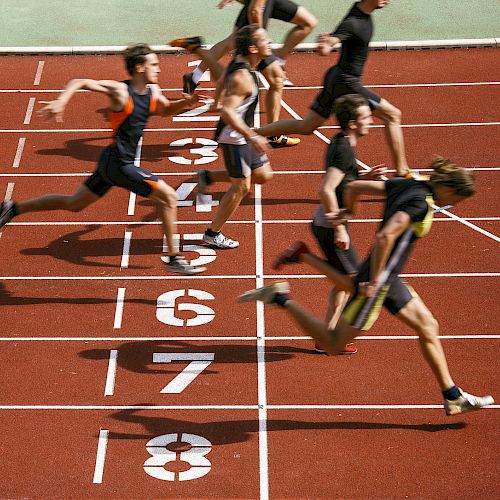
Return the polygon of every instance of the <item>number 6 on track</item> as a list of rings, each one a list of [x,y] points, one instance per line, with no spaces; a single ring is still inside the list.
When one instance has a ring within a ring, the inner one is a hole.
[[[206,368],[214,361],[214,353],[208,353],[153,353],[153,363],[170,363],[173,361],[189,361],[190,363],[170,382],[159,392],[163,393],[176,394],[180,393]]]

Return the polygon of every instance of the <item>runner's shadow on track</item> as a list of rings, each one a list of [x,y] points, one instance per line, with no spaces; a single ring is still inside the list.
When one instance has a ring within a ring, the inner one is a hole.
[[[215,369],[217,365],[232,364],[257,364],[257,356],[255,344],[250,341],[248,345],[232,343],[211,344],[200,337],[201,343],[195,344],[180,339],[177,340],[140,341],[126,342],[114,348],[118,350],[117,362],[120,367],[130,372],[152,374],[164,374],[179,373],[179,368],[165,368],[166,365],[158,364],[153,364],[153,353],[160,352],[176,353],[197,352],[207,352],[214,353],[214,362],[210,365],[212,369],[204,370],[203,374],[219,373]],[[284,361],[293,358],[295,354],[300,354],[305,352],[312,353],[313,351],[293,347],[275,346],[267,346],[266,351],[266,363]],[[80,357],[92,360],[109,360],[109,349],[91,349],[79,352]]]
[[[149,410],[139,410],[131,409],[116,412],[110,415],[114,420],[143,426],[145,432],[141,433],[109,432],[109,439],[143,439],[148,440],[161,435],[167,434],[188,433],[202,436],[206,438],[214,445],[224,445],[234,443],[244,442],[256,437],[259,431],[259,423],[257,418],[245,420],[231,420],[199,422],[169,418],[159,416],[139,415],[139,411],[147,412]],[[463,422],[440,424],[412,424],[379,422],[339,421],[324,422],[295,420],[267,419],[267,432],[309,430],[315,431],[320,430],[354,431],[363,430],[402,430],[433,433],[454,430],[460,430],[465,428],[467,424]]]
[[[87,304],[91,305],[100,304],[116,304],[116,298],[109,299],[101,297],[82,297],[78,298],[72,297],[48,297],[44,296],[36,297],[19,296],[8,291],[3,282],[0,282],[0,306],[30,306],[40,304],[40,305],[53,304]],[[124,303],[149,305],[156,306],[156,300],[140,299],[125,299]]]
[[[110,141],[110,136],[104,136],[100,137],[73,139],[65,141],[64,147],[60,148],[42,149],[36,152],[39,155],[54,156],[61,156],[70,157],[76,160],[80,160],[92,162],[97,162],[98,159],[104,147],[108,145]],[[91,144],[97,140],[98,144]]]
[[[123,238],[89,239],[82,239],[82,237],[102,227],[99,225],[90,225],[85,229],[68,233],[50,242],[47,246],[35,248],[27,248],[20,251],[24,255],[36,255],[49,256],[73,264],[80,266],[115,268],[120,268],[120,260],[123,253]],[[145,239],[133,239],[131,243],[129,254],[130,256],[155,255],[159,258],[162,253],[162,246],[160,240],[152,240],[150,237]],[[100,261],[90,260],[93,257],[116,257],[116,264],[108,263]],[[127,269],[148,269],[148,266],[129,265]]]
[[[61,156],[70,157],[77,160],[96,162],[105,147],[110,144],[111,134],[106,136],[87,138],[72,139],[65,141],[63,148],[39,149],[36,154],[48,156]],[[171,147],[167,144],[145,144],[141,149],[141,163],[144,162],[146,169],[148,163],[157,163],[165,160],[169,157],[185,156],[185,153],[198,146],[192,144],[188,144],[181,146],[173,146]],[[200,156],[193,153],[188,155],[188,158],[196,159]],[[171,171],[171,164],[169,168]]]

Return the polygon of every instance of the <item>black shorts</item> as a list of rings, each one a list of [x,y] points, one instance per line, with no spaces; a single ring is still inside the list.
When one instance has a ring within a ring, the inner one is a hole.
[[[268,162],[268,157],[264,154],[258,153],[252,145],[248,144],[239,145],[225,144],[220,144],[223,152],[225,166],[230,178],[246,178],[250,176],[252,171],[263,166]]]
[[[369,298],[359,295],[359,291],[356,279],[355,282],[355,291],[350,299],[343,312],[343,317],[346,322],[357,329],[364,331],[369,330],[373,325],[377,319],[383,305],[391,314],[395,315],[407,304],[414,298],[419,296],[414,289],[396,275],[388,280],[387,284],[381,288],[378,294],[374,297]]]
[[[351,275],[357,273],[359,268],[360,262],[357,254],[352,245],[346,250],[340,248],[335,245],[335,232],[333,228],[328,228],[316,225],[312,222],[312,230],[328,262],[337,270],[345,274]]]
[[[92,175],[88,177],[84,183],[93,193],[100,197],[104,196],[112,186],[116,186],[121,187],[144,197],[149,197],[153,187],[159,180],[157,176],[146,170],[136,166],[131,162],[127,163],[119,159],[113,146],[109,146],[103,150],[98,161],[97,169]]]
[[[263,14],[263,26],[266,30],[268,22],[269,18],[280,20],[286,22],[290,22],[295,16],[299,6],[290,0],[268,0]],[[248,7],[244,6],[239,14],[235,24],[235,28],[238,29],[248,25]]]
[[[372,111],[380,105],[381,97],[374,92],[361,85],[360,77],[343,73],[338,66],[334,66],[326,72],[324,79],[323,88],[310,108],[325,119],[329,118],[333,111],[334,103],[335,99],[343,95],[356,93],[365,96]]]

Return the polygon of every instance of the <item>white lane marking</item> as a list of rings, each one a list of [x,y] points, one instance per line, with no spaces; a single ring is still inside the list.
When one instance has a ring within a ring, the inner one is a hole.
[[[110,133],[113,129],[101,129],[89,128],[87,129],[33,129],[29,130],[23,129],[0,129],[0,133],[24,133],[28,134],[35,133],[53,133],[57,134],[62,133]],[[428,123],[406,124],[400,125],[404,128],[418,128],[441,127],[464,127],[487,126],[499,126],[500,122],[470,122],[448,123]],[[216,127],[207,127],[203,128],[197,127],[189,128],[154,128],[144,129],[144,132],[179,132],[184,131],[188,132],[195,131],[214,131]],[[289,107],[289,105],[282,101],[282,106],[289,111],[292,116],[297,119],[302,119],[299,115]],[[322,126],[317,129],[333,129],[338,128],[338,126]],[[384,125],[374,125],[369,128],[384,128]]]
[[[201,406],[185,405],[172,406],[162,405],[155,406],[149,405],[138,405],[134,406],[120,405],[0,405],[0,410],[103,410],[107,411],[112,410],[151,410],[155,411],[176,410],[257,410],[259,405],[205,405]],[[421,409],[443,409],[443,404],[397,405],[379,405],[375,404],[357,405],[268,405],[266,409],[295,409],[299,410],[306,409],[322,409],[327,410],[336,409],[376,410]],[[482,410],[495,409],[500,409],[500,405],[492,405]]]
[[[117,364],[118,350],[110,350],[110,354],[108,363],[108,367],[105,387],[104,396],[110,396],[114,394],[115,381]]]
[[[128,216],[132,216],[135,215],[136,198],[136,194],[132,192],[130,192],[129,199],[129,201],[127,213]]]
[[[109,431],[107,430],[101,429],[99,434],[98,443],[94,473],[93,482],[95,484],[101,484],[102,482],[107,446]],[[25,407],[21,409],[26,409]]]
[[[125,231],[123,246],[122,256],[121,261],[121,269],[128,268],[129,264],[130,246],[131,245],[132,233],[131,231]]]
[[[491,86],[500,85],[500,81],[483,81],[481,82],[461,82],[439,83],[421,83],[399,84],[387,84],[365,85],[368,88],[397,88],[420,87],[442,87],[465,86]],[[30,89],[0,89],[0,93],[31,93],[35,92],[40,93],[60,93],[65,89],[38,89],[34,90]],[[294,86],[285,88],[286,91],[295,90],[315,90],[322,89],[324,86]],[[182,91],[182,88],[161,88],[161,92],[175,92]],[[215,87],[203,87],[202,91],[214,91]],[[78,90],[77,92],[85,93],[91,91],[83,90]]]
[[[10,201],[12,198],[12,196],[15,184],[16,183],[12,182],[7,184],[6,193],[4,197],[4,201]]]
[[[256,275],[237,275],[185,276],[181,275],[177,276],[168,276],[164,275],[152,276],[132,276],[127,276],[0,276],[0,280],[21,281],[39,281],[43,280],[50,281],[97,281],[101,280],[106,281],[121,280],[125,281],[130,280],[156,281],[157,280],[195,280],[218,279],[255,279]],[[442,277],[465,277],[469,278],[486,277],[500,277],[500,272],[485,272],[483,273],[405,273],[398,275],[404,278],[414,278],[421,277],[425,278]],[[324,275],[288,275],[284,274],[282,275],[264,275],[263,279],[311,279],[324,278]]]
[[[257,336],[201,336],[189,337],[185,336],[159,337],[153,337],[0,337],[0,341],[5,342],[17,342],[19,341],[40,342],[103,341],[175,341],[181,339],[184,341],[253,341],[257,340]],[[470,335],[448,335],[438,336],[443,340],[493,340],[500,339],[500,334],[472,334]],[[370,341],[377,340],[416,340],[420,337],[409,335],[396,335],[392,336],[388,335],[381,336],[373,335],[356,337],[356,340],[366,340]],[[311,340],[310,336],[266,336],[266,340],[272,341],[301,340]]]
[[[66,177],[88,177],[88,172],[83,172],[79,173],[0,173],[0,177],[59,177],[63,178]],[[273,170],[275,175],[299,175],[320,174],[324,174],[324,170]],[[471,167],[463,169],[469,171],[493,172],[500,171],[500,167]],[[194,172],[152,172],[158,176],[177,176],[194,175]],[[431,172],[433,169],[423,168],[419,168],[419,172]],[[392,168],[386,171],[389,172],[396,172]]]
[[[27,108],[24,120],[24,122],[23,122],[25,125],[30,124],[31,119],[35,103],[35,99],[34,97],[30,97]]]
[[[124,308],[124,301],[126,288],[118,288],[116,304],[114,322],[114,329],[120,329],[122,325],[123,312]]]
[[[37,86],[40,84],[41,78],[45,63],[45,61],[39,61],[35,77],[33,85],[36,86]]]
[[[18,145],[15,156],[12,166],[12,168],[18,168],[20,164],[20,162],[24,148],[26,139],[25,137],[21,137],[20,139],[19,137]]]

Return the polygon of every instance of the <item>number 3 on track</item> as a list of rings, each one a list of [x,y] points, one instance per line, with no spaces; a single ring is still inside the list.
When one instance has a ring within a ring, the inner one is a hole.
[[[144,469],[147,474],[155,478],[166,481],[186,481],[200,478],[208,474],[211,468],[211,463],[205,456],[212,450],[212,444],[206,439],[197,435],[184,433],[180,434],[173,434],[162,435],[152,439],[145,445],[151,457],[144,462]],[[165,466],[169,463],[178,461],[177,460],[188,463],[190,466],[189,470],[179,472],[177,478],[175,473],[168,470]],[[179,442],[186,443],[192,446],[189,450],[178,453],[172,450],[168,449],[168,445]]]

